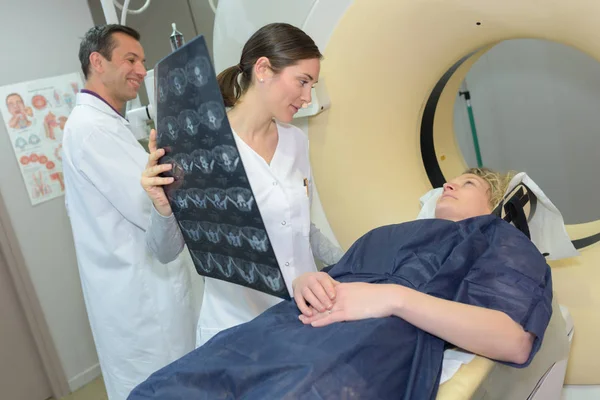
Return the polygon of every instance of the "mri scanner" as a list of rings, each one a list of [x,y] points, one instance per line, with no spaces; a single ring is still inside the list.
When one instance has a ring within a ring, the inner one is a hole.
[[[243,45],[254,31],[269,22],[287,22],[302,28],[313,38],[324,54],[319,85],[323,85],[313,102],[330,106],[312,108],[308,118],[297,119],[297,124],[309,133],[312,167],[318,192],[313,203],[313,219],[319,227],[346,248],[361,235],[377,226],[414,219],[419,211],[419,198],[433,187],[440,186],[446,178],[460,174],[466,167],[453,132],[453,108],[457,92],[470,67],[484,53],[503,40],[522,38],[539,38],[570,45],[600,60],[598,21],[600,17],[600,3],[595,0],[507,0],[495,2],[472,0],[308,0],[304,1],[274,0],[220,0],[216,11],[214,34],[214,64],[217,72],[238,63]],[[573,322],[577,331],[572,344],[565,384],[600,384],[600,282],[600,244],[600,220],[584,224],[567,226],[568,233],[582,253],[580,257],[551,262],[555,296],[562,303],[565,318],[555,322],[572,334]],[[519,375],[513,375],[509,384],[492,361],[477,357],[440,388],[438,398],[494,398],[494,392],[485,393],[485,385],[515,385]],[[530,398],[559,398],[566,360],[537,376]]]

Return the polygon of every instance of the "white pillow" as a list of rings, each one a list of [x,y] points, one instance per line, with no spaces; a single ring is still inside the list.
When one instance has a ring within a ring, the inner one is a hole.
[[[443,191],[443,188],[436,188],[431,190],[424,195],[420,199],[421,209],[416,219],[424,219],[435,218],[435,210],[437,202]]]
[[[562,215],[559,211],[534,181],[526,175],[526,173],[522,172],[515,175],[509,184],[507,191],[508,194],[521,182],[527,186],[537,197],[537,204],[535,212],[528,223],[532,242],[533,242],[541,253],[548,253],[547,259],[554,260],[578,256],[580,255],[574,246],[567,232]]]

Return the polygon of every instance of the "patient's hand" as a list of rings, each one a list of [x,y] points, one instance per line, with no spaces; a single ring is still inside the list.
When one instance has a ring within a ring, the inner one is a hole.
[[[336,297],[332,309],[318,313],[312,316],[300,315],[300,320],[305,324],[311,324],[315,327],[320,327],[328,325],[335,322],[358,320],[372,318],[379,318],[391,316],[393,311],[393,304],[392,300],[395,295],[394,288],[397,285],[383,284],[353,283],[341,283],[336,286]]]
[[[310,317],[314,314],[314,310],[320,312],[324,312],[333,306],[332,302],[336,296],[336,291],[335,286],[340,283],[331,278],[327,273],[321,272],[310,272],[301,275],[293,281],[292,286],[294,294],[294,298],[298,307],[303,314]],[[307,301],[313,307],[308,307]]]

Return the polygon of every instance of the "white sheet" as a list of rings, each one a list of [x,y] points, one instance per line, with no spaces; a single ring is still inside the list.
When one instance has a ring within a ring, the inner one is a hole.
[[[463,350],[457,349],[449,349],[444,352],[443,364],[440,381],[440,385],[452,378],[458,371],[461,365],[470,363],[475,357],[474,353],[467,352]]]

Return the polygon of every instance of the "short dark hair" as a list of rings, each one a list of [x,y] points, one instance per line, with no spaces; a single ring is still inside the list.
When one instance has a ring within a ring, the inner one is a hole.
[[[90,67],[90,55],[94,52],[98,52],[105,58],[110,61],[112,56],[112,52],[117,44],[112,35],[115,33],[120,32],[132,37],[139,42],[141,35],[134,29],[123,25],[113,24],[96,26],[87,31],[80,45],[79,54],[79,59],[81,64],[81,68],[86,79],[88,78]]]

